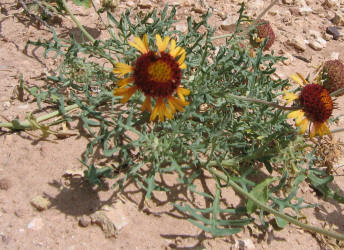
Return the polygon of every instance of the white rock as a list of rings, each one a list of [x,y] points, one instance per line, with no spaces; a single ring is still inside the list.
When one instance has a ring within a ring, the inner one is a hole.
[[[338,60],[339,58],[340,53],[338,52],[332,52],[330,58],[331,56],[331,60]]]
[[[43,219],[39,217],[36,217],[31,220],[31,221],[27,226],[27,228],[35,231],[38,231],[42,229],[44,225],[43,220]]]
[[[238,249],[242,250],[240,249],[247,250],[252,250],[256,249],[252,241],[253,240],[247,239],[239,240],[235,239],[234,249]]]
[[[177,23],[176,26],[176,30],[177,30],[183,33],[187,31],[188,28],[186,24],[181,23]]]
[[[313,49],[317,51],[320,51],[323,47],[319,42],[315,41],[311,41],[309,44],[309,46]]]
[[[316,41],[320,43],[324,48],[327,44],[326,40],[321,37],[318,37]]]
[[[311,7],[307,6],[302,6],[304,7],[300,7],[299,10],[299,11],[302,16],[307,15],[311,13],[313,12],[311,11],[313,11]]]
[[[319,37],[321,37],[321,33],[319,31],[313,30],[309,30],[309,32],[310,36],[317,39]]]
[[[299,35],[296,36],[290,40],[287,41],[287,45],[288,44],[292,46],[297,50],[302,51],[302,52],[306,50],[306,45],[304,39]]]
[[[291,54],[287,53],[286,52],[283,56],[287,58],[287,59],[283,61],[283,64],[286,65],[290,65],[294,60],[293,56]]]
[[[126,209],[125,204],[124,204],[121,202],[117,202],[112,206],[104,206],[102,209],[107,217],[111,220],[117,230],[119,230],[129,224],[129,222],[128,218],[125,213]]]
[[[6,111],[11,105],[9,101],[7,101],[3,103],[3,106]]]

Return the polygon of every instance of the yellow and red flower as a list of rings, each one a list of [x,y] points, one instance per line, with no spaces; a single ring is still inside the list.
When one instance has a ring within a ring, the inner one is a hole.
[[[145,110],[151,112],[150,120],[154,121],[158,115],[160,122],[166,119],[172,119],[175,112],[179,111],[183,112],[185,106],[189,104],[184,97],[190,94],[189,90],[180,86],[182,77],[182,69],[186,69],[185,59],[186,53],[184,48],[176,46],[176,41],[167,36],[163,40],[158,33],[156,39],[157,51],[153,51],[149,49],[147,34],[143,38],[135,37],[135,42],[129,42],[130,45],[138,50],[141,54],[132,66],[124,63],[117,63],[114,68],[113,72],[121,77],[130,73],[128,77],[122,79],[117,82],[118,88],[114,89],[114,96],[123,96],[120,103],[126,103],[134,93],[138,90],[142,91],[145,96],[145,100],[142,105],[141,110]],[[152,99],[155,99],[155,105],[152,109]],[[132,83],[132,86],[126,87]]]
[[[283,98],[287,100],[287,104],[297,99],[301,109],[289,113],[287,117],[296,119],[296,126],[300,127],[300,134],[304,134],[311,124],[313,124],[310,134],[311,138],[317,135],[322,136],[326,134],[331,134],[327,124],[329,119],[332,114],[333,108],[334,107],[332,99],[328,91],[321,85],[314,83],[310,84],[303,78],[301,74],[298,73],[291,76],[292,79],[300,85],[302,86],[301,94],[297,95],[286,91]]]

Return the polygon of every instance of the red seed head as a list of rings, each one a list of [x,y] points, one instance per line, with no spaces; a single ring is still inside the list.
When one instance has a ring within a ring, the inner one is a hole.
[[[173,94],[173,93],[181,83],[182,72],[177,61],[168,53],[162,52],[158,55],[154,52],[150,51],[150,52],[144,54],[137,58],[134,68],[134,72],[133,76],[135,85],[141,90],[143,91],[146,96],[157,97],[167,97]]]
[[[255,33],[257,36],[258,40],[263,40],[261,39],[267,38],[268,40],[264,48],[264,50],[268,50],[273,44],[275,40],[275,34],[269,22],[269,21],[261,19],[257,21],[257,25],[256,27],[257,33]],[[260,42],[258,42],[255,38],[251,36],[251,43],[254,47],[258,47]]]
[[[325,62],[322,73],[322,80],[324,80],[323,85],[330,93],[344,87],[344,64],[339,60],[330,60]]]
[[[327,90],[322,86],[318,84],[307,84],[302,90],[299,99],[302,109],[305,113],[306,117],[313,122],[322,123],[328,120],[332,113],[333,109],[333,104],[332,99]]]

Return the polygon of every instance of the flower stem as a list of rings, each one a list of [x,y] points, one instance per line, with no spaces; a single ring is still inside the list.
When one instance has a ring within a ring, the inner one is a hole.
[[[333,97],[338,96],[344,93],[344,88],[341,88],[331,93],[331,94],[329,95]]]
[[[239,96],[231,94],[227,94],[227,96],[237,99],[249,102],[258,103],[258,104],[262,104],[277,108],[284,110],[297,110],[301,108],[299,107],[288,107],[279,105],[276,103],[266,101],[258,99],[245,97],[243,96]]]
[[[32,124],[29,120],[25,120],[16,124],[12,122],[4,123],[0,123],[0,128],[17,129],[31,129],[33,128]],[[37,123],[45,121],[57,116],[61,115],[60,111],[55,111],[48,114],[38,117],[36,120]],[[75,104],[65,107],[65,111],[67,112],[77,108],[80,107],[76,104]]]
[[[65,0],[62,0],[63,5],[66,11],[78,27],[89,40],[93,43],[96,41],[86,30],[75,17],[68,7]]]
[[[273,209],[260,201],[250,194],[241,188],[240,186],[230,179],[220,171],[214,168],[210,168],[211,172],[221,179],[227,182],[228,182],[228,184],[232,186],[234,190],[246,198],[250,200],[263,210],[273,214],[278,217],[283,219],[291,223],[300,227],[305,230],[322,234],[339,240],[344,240],[344,235],[333,231],[328,231],[318,227],[312,226],[308,224],[303,223],[293,218],[274,209]]]

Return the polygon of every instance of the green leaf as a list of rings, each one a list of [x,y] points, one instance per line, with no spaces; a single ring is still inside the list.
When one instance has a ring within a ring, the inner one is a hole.
[[[269,184],[270,184],[276,180],[277,180],[276,176],[275,178],[268,178],[264,180],[264,181],[260,183],[251,190],[249,194],[250,194],[258,200],[264,203],[264,204],[267,202],[268,198],[268,188]],[[254,212],[257,208],[257,206],[252,200],[248,200],[246,205],[247,213],[250,214]]]
[[[79,6],[83,6],[87,8],[91,7],[91,0],[73,0],[74,3]]]

